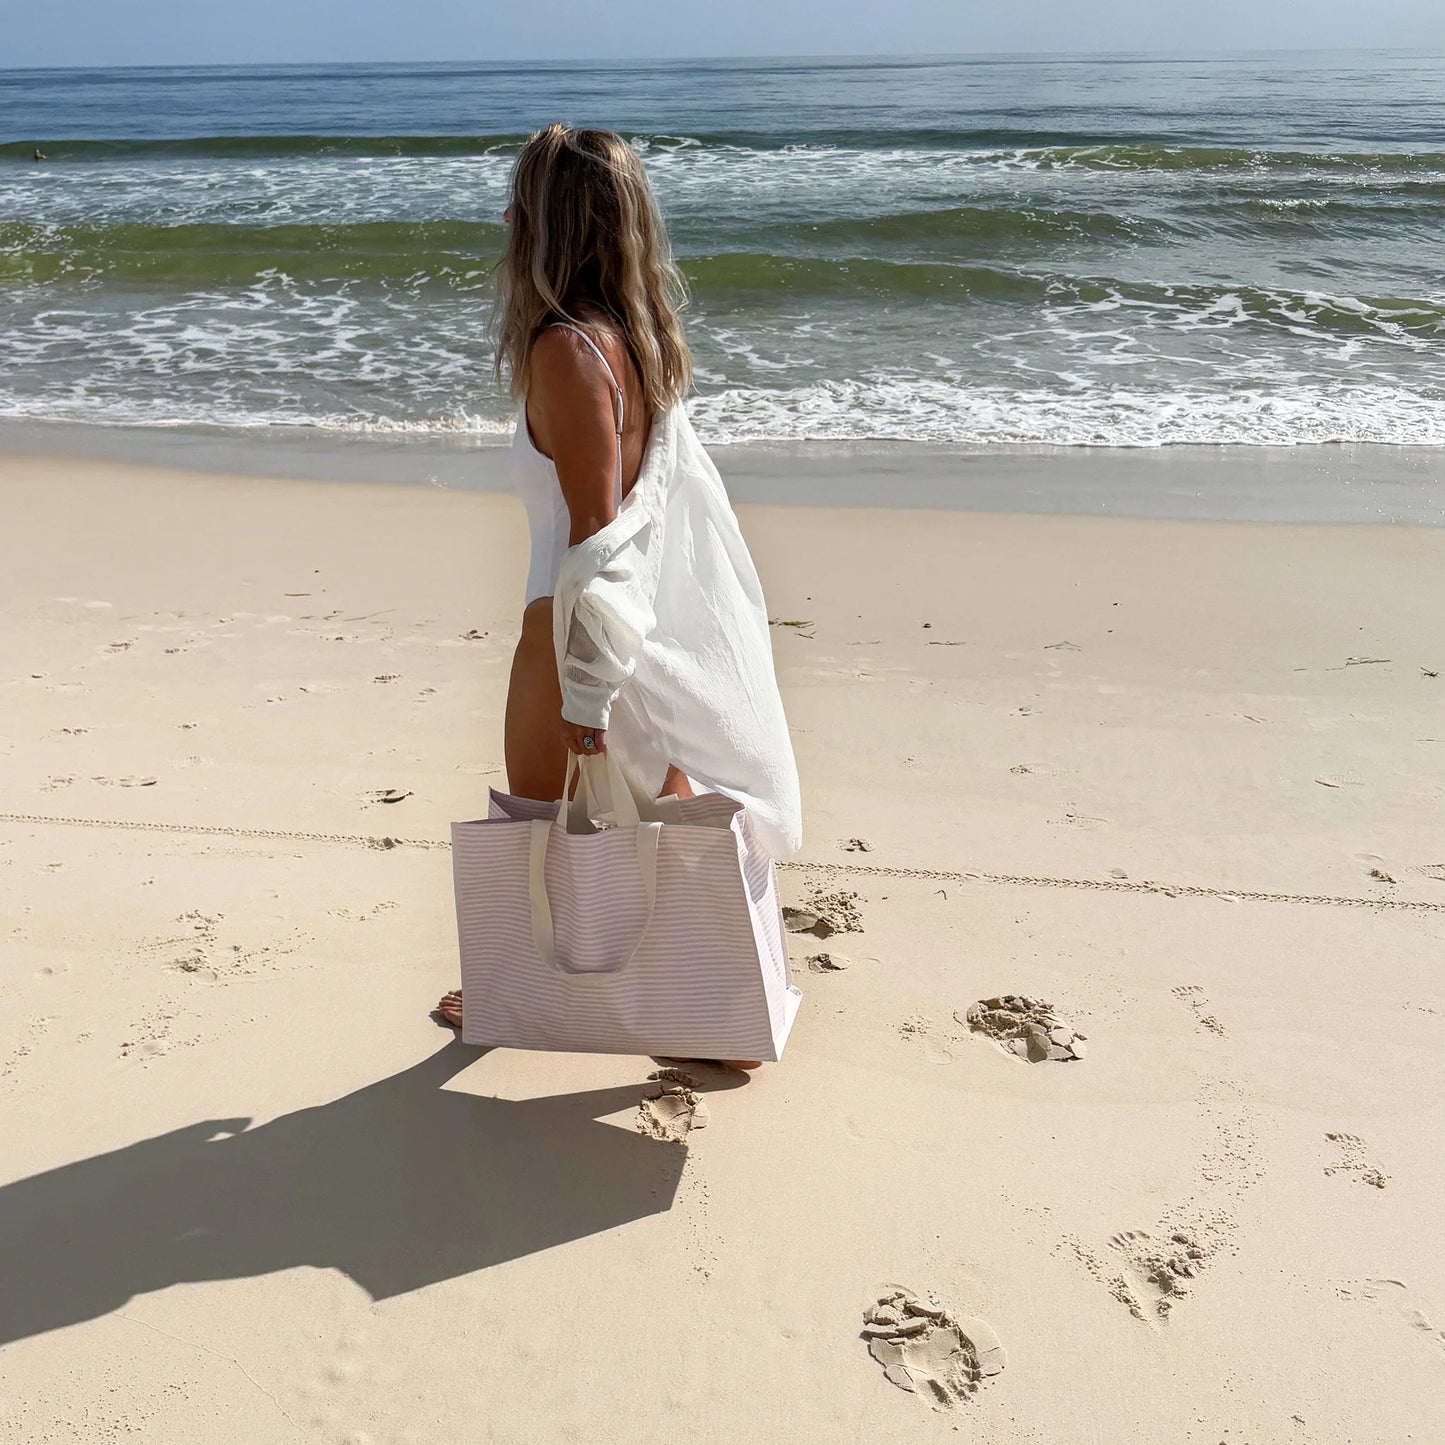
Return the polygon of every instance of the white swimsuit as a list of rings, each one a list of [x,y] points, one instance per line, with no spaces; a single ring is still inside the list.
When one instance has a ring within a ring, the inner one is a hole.
[[[554,462],[539,451],[530,437],[524,396],[520,407],[511,453],[513,484],[527,511],[531,540],[531,556],[523,605],[542,597],[552,597],[570,541],[571,521],[570,514],[560,486]],[[621,506],[622,466],[623,392],[604,354],[580,327],[564,322],[555,324],[577,332],[602,361],[614,390],[617,447],[616,502]]]

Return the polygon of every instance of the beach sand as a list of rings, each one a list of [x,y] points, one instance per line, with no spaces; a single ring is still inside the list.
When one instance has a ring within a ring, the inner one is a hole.
[[[427,1013],[457,974],[447,830],[502,783],[502,704],[525,564],[525,521],[510,498],[450,490],[200,475],[90,460],[7,456],[0,465],[4,512],[0,1050],[0,1441],[444,1444],[481,1442],[1193,1442],[1235,1445],[1436,1441],[1445,1436],[1445,1154],[1445,530],[750,506],[740,511],[765,583],[805,791],[807,848],[779,877],[786,902],[862,926],[791,941],[804,1003],[784,1062],[748,1077],[692,1069],[709,1121],[679,1144],[652,1137],[641,1109],[651,1060],[465,1049]],[[1013,993],[1046,1002],[1083,1057],[1029,1063],[968,1023],[971,1004]]]

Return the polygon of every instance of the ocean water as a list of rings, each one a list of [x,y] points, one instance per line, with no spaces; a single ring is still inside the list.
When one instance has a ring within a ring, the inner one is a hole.
[[[528,132],[554,119],[619,129],[645,160],[692,293],[686,316],[698,374],[689,409],[705,441],[884,438],[960,444],[1445,443],[1445,56],[1301,54],[1205,57],[965,58],[48,71],[0,72],[0,417],[159,425],[488,437],[508,428],[514,409],[493,383],[485,320],[511,161]]]

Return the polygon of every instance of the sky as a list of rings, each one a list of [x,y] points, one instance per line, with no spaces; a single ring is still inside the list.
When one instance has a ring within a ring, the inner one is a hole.
[[[1289,48],[1368,48],[1445,49],[1445,0],[1156,0],[783,0],[732,0],[704,5],[674,0],[310,0],[36,0],[27,7],[12,6],[0,25],[0,67],[460,60],[536,60],[779,55],[954,54],[1009,52],[1208,51]]]

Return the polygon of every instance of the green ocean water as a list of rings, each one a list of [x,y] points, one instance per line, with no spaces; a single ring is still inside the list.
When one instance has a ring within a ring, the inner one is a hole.
[[[705,440],[881,437],[958,443],[1445,442],[1445,250],[1445,59],[1381,54],[659,63],[603,67],[491,65],[0,73],[0,418],[482,436],[507,429],[513,410],[492,384],[485,321],[510,164],[529,129],[553,119],[610,126],[628,136],[648,167],[692,294],[686,318],[699,376],[689,407]]]

